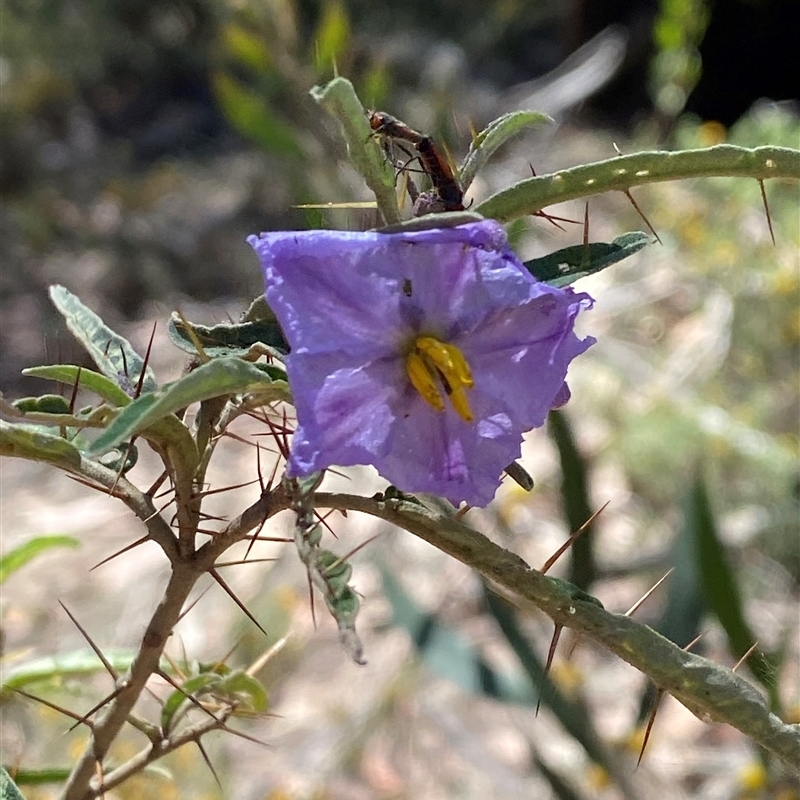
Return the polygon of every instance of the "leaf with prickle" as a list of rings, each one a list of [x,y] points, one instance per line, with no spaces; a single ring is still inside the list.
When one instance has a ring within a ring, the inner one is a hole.
[[[268,695],[262,684],[256,679],[243,670],[232,670],[215,688],[215,693],[225,696],[242,700],[246,703],[245,710],[260,713],[266,711],[268,704]]]
[[[116,407],[126,406],[131,402],[131,398],[116,382],[95,371],[73,365],[60,364],[34,367],[22,370],[22,375],[52,380],[73,387],[77,381],[81,387],[93,392]]]
[[[168,735],[172,728],[179,710],[187,703],[191,702],[189,698],[200,694],[207,693],[221,683],[222,677],[213,671],[191,677],[184,681],[180,689],[171,693],[162,707],[161,720],[161,726],[164,734]]]
[[[532,177],[500,191],[478,204],[474,211],[502,222],[540,211],[550,205],[614,190],[626,191],[635,185],[697,177],[748,177],[758,180],[777,178],[800,179],[800,151],[790,148],[767,146],[750,149],[732,145],[725,144],[696,150],[641,152],[574,167],[550,174]]]
[[[50,288],[50,297],[57,309],[64,317],[69,330],[88,352],[100,370],[105,376],[120,384],[122,375],[130,385],[136,386],[143,371],[142,391],[152,391],[156,386],[155,377],[149,367],[145,367],[143,358],[137,353],[126,339],[109,328],[98,315],[87,307],[63,286],[55,285]]]
[[[527,110],[507,113],[489,123],[486,128],[476,135],[459,170],[459,178],[462,188],[466,191],[479,171],[499,147],[516,134],[531,128],[553,123],[552,118],[540,112]]]
[[[255,394],[266,403],[289,399],[288,385],[282,380],[276,380],[260,365],[252,364],[235,357],[224,357],[209,361],[177,380],[141,396],[120,412],[104,433],[92,445],[88,453],[98,455],[193,403],[231,394]]]
[[[13,424],[0,419],[0,455],[22,458],[51,464],[65,470],[74,472],[79,470],[81,463],[81,453],[75,446],[61,437],[45,433],[36,427],[22,424]]]

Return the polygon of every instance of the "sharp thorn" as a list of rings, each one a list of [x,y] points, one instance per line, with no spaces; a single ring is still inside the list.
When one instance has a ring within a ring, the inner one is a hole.
[[[223,589],[265,636],[269,636],[266,631],[253,615],[239,599],[215,569],[211,568],[209,573]]]
[[[659,587],[671,574],[674,570],[673,566],[650,588],[646,591],[644,595],[635,602],[624,614],[624,616],[630,616],[638,610],[641,606]]]
[[[58,600],[60,605],[95,653],[111,677],[116,681],[119,677],[117,672],[106,658],[99,647],[95,643],[89,635],[62,601]]]

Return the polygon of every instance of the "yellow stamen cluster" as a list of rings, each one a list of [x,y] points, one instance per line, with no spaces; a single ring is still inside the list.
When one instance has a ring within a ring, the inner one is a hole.
[[[474,381],[468,363],[458,348],[428,336],[419,336],[414,341],[406,359],[406,368],[411,383],[425,401],[438,411],[444,411],[446,397],[460,417],[467,422],[471,422],[473,418],[465,390],[473,387]]]

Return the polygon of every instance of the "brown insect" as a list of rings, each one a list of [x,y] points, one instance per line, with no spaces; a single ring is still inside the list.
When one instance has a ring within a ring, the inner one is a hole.
[[[370,111],[368,114],[370,126],[374,133],[398,140],[408,142],[416,148],[421,166],[430,179],[436,194],[441,201],[445,211],[464,211],[463,192],[448,161],[439,150],[431,137],[418,132],[386,112]]]

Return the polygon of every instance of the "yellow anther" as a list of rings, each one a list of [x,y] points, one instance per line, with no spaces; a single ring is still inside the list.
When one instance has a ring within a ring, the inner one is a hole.
[[[445,410],[443,392],[461,418],[468,422],[472,422],[473,418],[465,390],[473,387],[474,381],[468,363],[458,348],[428,336],[419,336],[414,342],[407,357],[406,366],[410,381],[426,402],[439,411]]]
[[[435,379],[429,370],[422,356],[413,350],[407,358],[406,367],[412,385],[427,402],[436,409],[440,411],[444,410],[444,403]]]

